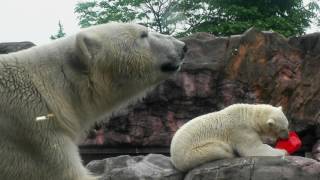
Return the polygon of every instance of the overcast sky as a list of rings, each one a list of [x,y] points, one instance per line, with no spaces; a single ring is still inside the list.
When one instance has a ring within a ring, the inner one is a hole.
[[[80,0],[0,0],[0,42],[26,41],[30,41],[35,43],[39,45],[51,41],[49,37],[57,32],[58,28],[58,21],[60,20],[62,24],[67,35],[73,34],[79,30],[78,21],[74,13],[74,9],[75,5]],[[319,28],[314,27],[309,29],[308,32],[320,31]]]
[[[42,44],[51,41],[49,37],[57,32],[58,28],[58,21],[60,20],[67,34],[72,34],[76,32],[80,29],[77,23],[76,15],[74,13],[74,8],[78,0],[0,0],[0,42],[19,41],[31,41],[37,44]]]

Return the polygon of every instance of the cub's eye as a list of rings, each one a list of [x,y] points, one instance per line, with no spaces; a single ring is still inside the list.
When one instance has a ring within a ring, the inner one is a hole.
[[[144,31],[140,34],[141,39],[142,38],[144,38],[148,37],[148,32]]]

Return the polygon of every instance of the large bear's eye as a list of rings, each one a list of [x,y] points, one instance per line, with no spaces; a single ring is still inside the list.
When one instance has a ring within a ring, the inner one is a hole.
[[[140,34],[141,39],[142,38],[144,38],[148,37],[148,32],[144,31]]]

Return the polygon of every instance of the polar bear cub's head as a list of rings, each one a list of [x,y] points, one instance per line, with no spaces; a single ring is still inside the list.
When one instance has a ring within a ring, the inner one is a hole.
[[[267,134],[277,138],[287,139],[289,134],[288,126],[289,126],[288,120],[283,112],[281,107],[277,107],[269,106],[268,109],[269,112],[267,113],[265,126],[266,126],[265,131]]]
[[[156,83],[168,77],[179,69],[182,63],[186,47],[184,43],[170,36],[148,31],[146,27],[136,24],[110,23],[101,25],[86,29],[76,35],[76,41],[79,52],[83,60],[83,63],[86,71],[92,72],[93,80],[97,81],[100,83],[105,83],[129,87],[132,92],[137,88],[139,89]]]

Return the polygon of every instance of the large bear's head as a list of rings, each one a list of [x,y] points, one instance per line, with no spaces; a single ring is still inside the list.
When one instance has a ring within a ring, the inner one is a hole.
[[[178,71],[182,63],[186,47],[184,43],[170,36],[164,35],[154,32],[149,32],[146,27],[136,24],[110,23],[86,29],[79,33],[76,37],[76,45],[81,58],[84,70],[87,71],[92,81],[104,86],[107,84],[107,88],[111,83],[113,88],[126,88],[133,92],[136,90],[139,91],[143,88],[146,88],[159,82],[167,78],[174,73]]]
[[[176,73],[181,67],[186,49],[185,43],[170,36],[148,31],[146,27],[137,24],[115,23],[109,23],[84,29],[72,37],[72,41],[66,38],[66,41],[74,43],[70,49],[72,56],[68,62],[71,71],[65,72],[69,79],[74,79],[72,84],[76,84],[70,94],[71,102],[76,109],[75,111],[82,114],[83,119],[95,119],[100,115],[120,109],[120,107],[134,102],[144,96],[146,92],[163,80],[164,80]]]

